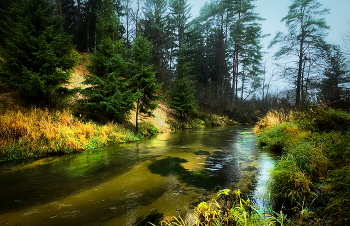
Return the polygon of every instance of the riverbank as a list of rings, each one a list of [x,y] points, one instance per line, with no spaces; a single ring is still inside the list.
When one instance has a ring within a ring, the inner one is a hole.
[[[342,111],[330,109],[316,108],[303,112],[298,112],[292,111],[288,112],[278,111],[269,112],[266,117],[260,120],[255,128],[255,132],[259,134],[258,142],[262,147],[281,152],[282,156],[276,165],[271,171],[271,179],[269,183],[270,196],[273,201],[275,211],[284,210],[296,225],[348,225],[350,222],[350,174],[349,159],[350,149],[349,145],[350,141],[350,114]]]
[[[59,100],[54,108],[40,108],[33,106],[28,106],[16,92],[7,88],[6,85],[0,83],[0,87],[2,91],[0,94],[0,162],[26,158],[35,158],[53,155],[73,153],[114,144],[137,141],[145,137],[151,136],[159,133],[168,132],[184,129],[199,128],[221,125],[236,124],[236,122],[226,117],[216,115],[200,113],[199,117],[183,119],[173,110],[168,107],[162,99],[158,103],[158,107],[152,112],[153,118],[143,114],[139,115],[139,131],[135,132],[135,112],[131,111],[129,115],[129,120],[121,123],[116,123],[97,113],[88,112],[80,103],[85,97],[78,92],[72,95],[68,99]],[[86,68],[90,61],[89,54],[80,54],[79,60],[72,73],[68,84],[62,85],[70,90],[89,88],[89,85],[84,84],[85,76],[89,73]]]
[[[141,117],[139,131],[135,133],[134,126],[131,124],[135,121],[131,112],[130,121],[123,124],[118,124],[113,122],[109,122],[102,124],[88,120],[84,120],[84,118],[75,116],[68,110],[52,110],[36,108],[18,108],[15,110],[6,110],[0,114],[0,161],[7,161],[26,158],[34,158],[60,154],[65,154],[82,151],[114,144],[137,141],[145,137],[155,135],[161,132],[167,132],[187,128],[196,128],[214,125],[222,125],[235,122],[225,117],[213,116],[201,119],[185,120],[181,120],[169,109],[164,104],[160,103],[158,108],[154,112],[154,117]]]
[[[1,139],[0,150],[0,161],[6,161],[24,158],[32,158],[45,156],[78,152],[89,149],[113,144],[133,141],[138,140],[140,136],[138,136],[130,130],[121,125],[113,123],[109,123],[102,125],[92,122],[85,122],[67,111],[54,111],[38,109],[33,109],[12,111],[8,110],[0,116],[0,135]]]

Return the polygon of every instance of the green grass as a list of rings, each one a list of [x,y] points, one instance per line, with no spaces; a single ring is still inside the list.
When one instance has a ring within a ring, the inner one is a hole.
[[[262,147],[274,150],[281,151],[282,155],[275,167],[271,171],[271,178],[269,184],[269,188],[275,209],[285,209],[289,215],[293,216],[294,221],[298,224],[323,224],[329,222],[333,225],[343,225],[350,224],[350,169],[349,165],[350,161],[350,130],[349,126],[350,120],[350,114],[345,112],[332,109],[322,109],[318,108],[303,112],[299,112],[293,120],[286,122],[281,122],[273,126],[267,126],[263,128],[258,140]]]

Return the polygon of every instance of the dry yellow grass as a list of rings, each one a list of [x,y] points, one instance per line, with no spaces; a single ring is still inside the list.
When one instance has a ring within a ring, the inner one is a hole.
[[[263,130],[274,126],[279,124],[283,122],[287,122],[292,121],[295,117],[295,112],[291,111],[286,113],[287,112],[274,110],[268,112],[267,115],[259,120],[254,128],[254,131],[256,134],[260,134]]]
[[[66,153],[80,151],[90,148],[98,147],[110,144],[119,143],[137,139],[132,132],[128,131],[119,125],[111,123],[104,125],[98,125],[92,122],[84,122],[67,111],[53,111],[38,109],[32,109],[25,111],[7,111],[0,116],[0,161],[18,158],[41,156],[57,153]]]

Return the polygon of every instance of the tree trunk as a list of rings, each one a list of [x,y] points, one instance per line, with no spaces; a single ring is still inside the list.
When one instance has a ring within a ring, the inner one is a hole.
[[[241,86],[241,100],[243,100],[244,91],[245,81],[245,73],[243,68],[241,83],[242,83]]]
[[[61,0],[56,0],[56,2],[59,16],[60,15],[62,15],[62,5]]]
[[[136,105],[135,121],[135,127],[137,133],[139,130],[139,121],[138,123],[139,109],[140,101],[138,98]]]

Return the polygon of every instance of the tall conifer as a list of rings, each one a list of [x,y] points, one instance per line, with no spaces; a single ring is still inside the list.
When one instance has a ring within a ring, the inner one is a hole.
[[[63,31],[62,18],[54,13],[55,7],[46,0],[27,0],[17,1],[8,1],[9,4],[1,14],[0,27],[0,34],[1,38],[0,45],[0,80],[16,90],[19,90],[21,94],[29,99],[33,102],[43,102],[48,104],[53,100],[54,94],[63,91],[62,84],[67,82],[70,76],[70,72],[76,61],[76,57],[73,51],[74,49],[71,43],[71,38]]]
[[[87,96],[86,105],[92,109],[104,113],[108,117],[115,120],[120,121],[124,120],[127,116],[130,110],[134,107],[133,105],[135,98],[130,89],[127,78],[127,73],[129,65],[126,59],[127,55],[127,52],[124,46],[124,40],[122,39],[117,40],[117,36],[119,21],[115,13],[113,0],[104,0],[101,9],[98,11],[97,16],[98,21],[97,26],[100,36],[98,45],[91,57],[91,64],[88,69],[89,69],[91,75],[87,76],[85,83],[92,86],[82,91],[84,95]]]

